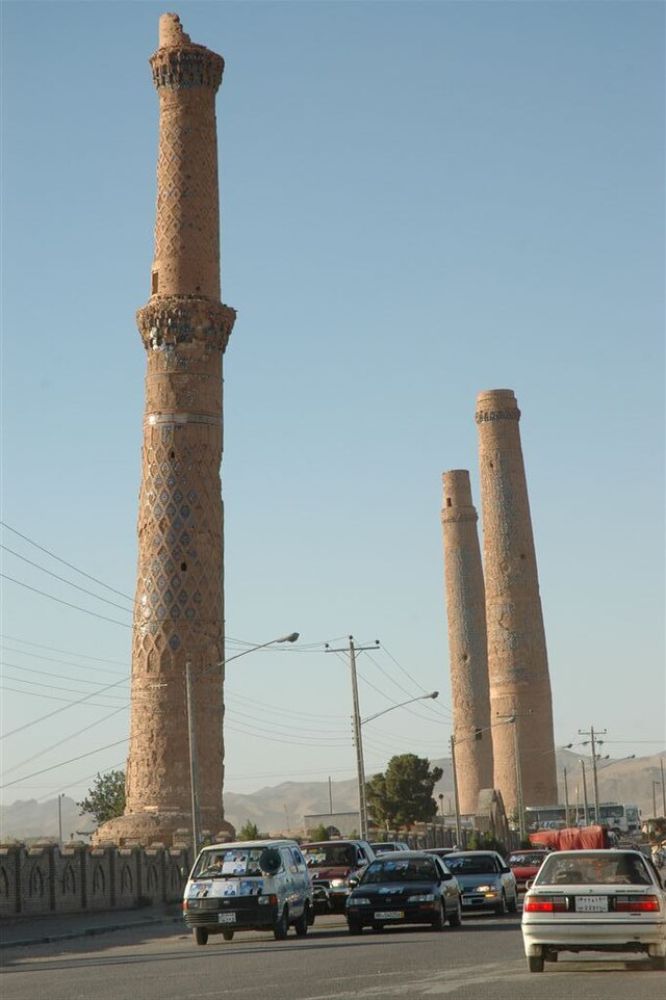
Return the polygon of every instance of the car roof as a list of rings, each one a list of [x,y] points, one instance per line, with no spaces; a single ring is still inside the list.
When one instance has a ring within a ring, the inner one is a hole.
[[[282,846],[297,847],[299,846],[295,840],[283,838],[285,839],[270,839],[247,841],[227,842],[216,844],[204,845],[200,851],[214,851],[243,850],[268,847],[278,847]]]
[[[394,862],[415,859],[422,859],[425,857],[434,857],[428,851],[413,850],[405,851],[395,852],[399,857],[393,856],[384,858],[380,857],[375,860],[380,861]]]
[[[321,841],[307,842],[300,845],[304,848],[306,847],[353,844],[355,845],[359,844],[363,844],[366,842],[356,839],[338,838],[340,839],[325,840]]]

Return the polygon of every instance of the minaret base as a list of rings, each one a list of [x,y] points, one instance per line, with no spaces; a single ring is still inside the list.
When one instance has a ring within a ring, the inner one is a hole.
[[[92,842],[95,847],[110,843],[121,847],[137,845],[147,846],[158,843],[167,847],[192,841],[192,814],[178,811],[170,812],[151,812],[143,811],[128,814],[109,820],[98,827],[92,837]],[[207,815],[205,810],[200,818],[201,836],[214,842],[222,842],[235,839],[235,828],[220,816]]]

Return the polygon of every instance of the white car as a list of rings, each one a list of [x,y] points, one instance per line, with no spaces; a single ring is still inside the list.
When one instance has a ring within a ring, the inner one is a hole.
[[[529,883],[523,906],[522,931],[524,948],[530,972],[542,972],[546,961],[556,961],[558,953],[567,951],[632,952],[647,953],[655,969],[666,970],[666,893],[656,869],[639,851],[610,849],[562,851],[553,852],[545,860],[534,880]]]

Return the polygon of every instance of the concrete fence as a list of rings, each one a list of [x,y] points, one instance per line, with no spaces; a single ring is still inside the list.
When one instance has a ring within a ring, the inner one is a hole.
[[[122,909],[180,901],[191,861],[187,848],[141,847],[122,848],[107,846],[98,848],[80,844],[67,845],[62,848],[50,843],[31,846],[16,844],[0,846],[0,918],[24,916]]]

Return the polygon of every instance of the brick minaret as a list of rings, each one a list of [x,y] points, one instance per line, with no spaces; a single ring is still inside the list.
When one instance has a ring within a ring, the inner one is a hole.
[[[475,420],[479,431],[479,452],[484,544],[484,560],[491,716],[493,727],[494,784],[502,793],[507,812],[514,812],[518,802],[517,772],[515,759],[513,725],[517,727],[516,733],[524,802],[526,806],[557,802],[557,790],[551,693],[535,551],[519,428],[520,412],[513,391],[502,389],[479,393]],[[515,715],[515,723],[502,721]]]
[[[456,766],[461,813],[476,814],[479,790],[493,787],[493,763],[490,718],[483,570],[477,528],[478,517],[472,501],[469,473],[465,470],[455,470],[443,473],[443,502],[441,514],[443,536],[450,670],[453,707]]]
[[[223,670],[214,666],[224,659],[223,616],[223,516],[220,475],[222,452],[222,359],[236,313],[221,303],[217,153],[215,98],[225,64],[219,55],[190,41],[175,14],[160,17],[158,49],[150,61],[160,104],[156,226],[150,300],[136,315],[147,357],[146,396],[138,525],[139,548],[132,663],[130,744],[127,766],[125,815],[100,827],[96,840],[170,842],[174,829],[191,828],[188,738],[186,717],[185,664],[192,663],[201,827],[215,833],[229,828],[223,819]]]

